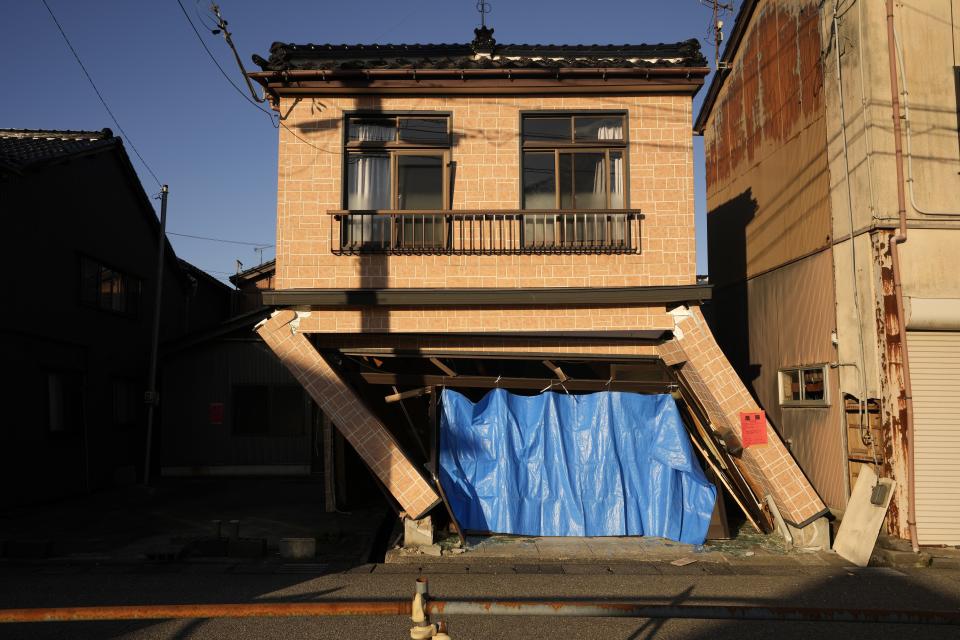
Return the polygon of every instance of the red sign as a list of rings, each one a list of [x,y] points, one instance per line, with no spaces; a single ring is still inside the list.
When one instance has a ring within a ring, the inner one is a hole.
[[[210,425],[223,425],[224,409],[224,404],[221,402],[213,402],[209,404],[208,412]]]
[[[767,436],[767,425],[764,411],[757,412],[740,412],[741,438],[743,448],[755,445],[766,445],[768,441]]]

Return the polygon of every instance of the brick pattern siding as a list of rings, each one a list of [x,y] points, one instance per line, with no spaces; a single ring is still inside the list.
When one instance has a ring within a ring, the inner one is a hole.
[[[280,112],[288,115],[279,133],[277,288],[436,287],[552,287],[682,285],[695,283],[695,256],[691,103],[690,96],[490,96],[406,97],[392,95],[282,99]],[[641,222],[641,254],[625,255],[381,256],[334,256],[330,250],[332,220],[327,211],[342,209],[343,114],[355,109],[444,111],[452,113],[453,209],[519,209],[521,184],[518,130],[521,110],[626,110],[628,114],[628,205],[647,216]]]
[[[296,378],[403,508],[411,517],[418,518],[426,514],[441,498],[407,458],[385,426],[366,408],[350,387],[346,385],[320,355],[302,332],[291,332],[290,322],[297,316],[294,311],[284,310],[275,314],[258,328],[258,333]]]
[[[392,332],[567,331],[607,331],[672,330],[673,320],[662,307],[625,307],[603,306],[591,307],[443,308],[398,308],[366,307],[329,310],[315,310],[301,320],[301,330],[308,332],[339,333]]]
[[[691,307],[692,316],[679,321],[681,336],[660,346],[660,355],[670,365],[682,363],[683,374],[702,403],[712,422],[731,431],[740,439],[739,413],[761,410],[717,345],[699,308]],[[801,524],[823,512],[826,507],[774,430],[768,423],[768,445],[745,448],[741,461],[743,471],[772,495],[783,518],[795,524]]]

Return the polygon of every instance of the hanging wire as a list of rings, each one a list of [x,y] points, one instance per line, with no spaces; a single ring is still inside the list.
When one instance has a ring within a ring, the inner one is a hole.
[[[202,236],[181,233],[169,232],[168,230],[167,235],[190,238],[194,239],[240,245],[253,246],[257,248],[270,248],[276,246],[272,244],[240,241],[230,240],[212,237]]]
[[[48,12],[66,44],[70,50],[106,111],[122,136],[150,175],[158,185],[162,187],[162,184],[156,174],[145,160],[129,136],[122,127],[99,89],[93,79],[51,8],[46,0],[40,0]]]

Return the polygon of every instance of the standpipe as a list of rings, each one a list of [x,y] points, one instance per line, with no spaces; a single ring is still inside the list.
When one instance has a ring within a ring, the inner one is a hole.
[[[893,128],[899,225],[897,233],[892,236],[890,246],[899,339],[901,365],[900,396],[904,405],[907,476],[907,522],[912,548],[915,553],[919,551],[916,521],[914,412],[905,320],[899,248],[907,239],[907,225],[903,154],[901,134],[901,123],[894,22],[893,0],[886,0],[886,18]]]

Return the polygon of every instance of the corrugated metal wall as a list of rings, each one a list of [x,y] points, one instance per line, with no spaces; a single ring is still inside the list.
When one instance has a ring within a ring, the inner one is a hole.
[[[259,341],[217,341],[191,349],[168,360],[164,365],[161,391],[162,397],[162,465],[172,466],[264,465],[311,464],[311,434],[310,411],[305,411],[303,435],[237,435],[232,432],[231,393],[234,385],[269,385],[274,386],[299,385],[269,349]],[[224,404],[223,424],[210,424],[210,403]]]
[[[835,370],[828,369],[829,407],[780,407],[778,391],[778,373],[780,368],[828,363],[835,359],[831,336],[835,322],[831,252],[825,251],[748,281],[749,359],[753,374],[752,386],[760,401],[802,468],[829,507],[844,509],[846,502],[845,482],[846,458],[843,443],[843,409]]]
[[[915,480],[918,540],[921,545],[960,545],[960,332],[912,332],[908,333],[908,350],[910,361],[915,413]]]

